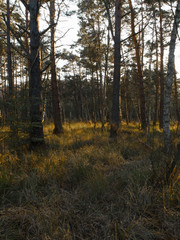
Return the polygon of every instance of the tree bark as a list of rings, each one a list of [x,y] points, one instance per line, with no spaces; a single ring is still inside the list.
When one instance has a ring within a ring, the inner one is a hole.
[[[139,45],[137,41],[135,31],[134,18],[134,11],[131,0],[128,0],[131,13],[131,24],[132,38],[135,48],[136,56],[136,60],[138,72],[139,84],[139,91],[140,105],[140,109],[141,125],[142,129],[144,129],[145,130],[147,126],[146,118],[145,105],[145,98],[143,82],[143,76],[141,64],[140,53]]]
[[[121,60],[120,51],[120,43],[121,23],[121,0],[116,0],[115,3],[115,28],[114,47],[114,72],[113,87],[113,91],[112,110],[111,127],[110,134],[110,138],[116,138],[117,136],[117,132],[119,128],[120,120],[119,98],[120,80],[120,58]]]
[[[176,116],[178,123],[179,125],[180,119],[179,107],[178,96],[178,89],[177,82],[176,69],[174,64],[174,89],[175,93],[174,98],[175,98]]]
[[[14,98],[13,100],[14,94],[14,84],[12,70],[12,58],[11,49],[10,32],[10,4],[9,0],[7,0],[7,67],[8,73],[9,91],[9,102],[8,113],[10,126],[11,130],[15,131],[14,126],[14,107]]]
[[[30,0],[29,2],[30,20],[30,53],[31,51],[30,58],[30,69],[29,86],[30,108],[30,116],[31,120],[30,133],[30,139],[31,145],[35,146],[44,143],[44,138],[42,122],[42,111],[41,107],[42,103],[41,98],[41,89],[42,91],[41,82],[41,74],[40,67],[39,54],[40,36],[38,26],[38,21],[39,7],[38,0]]]
[[[171,34],[170,46],[169,50],[168,63],[168,68],[166,85],[164,103],[164,113],[163,117],[164,119],[163,123],[164,143],[164,148],[167,153],[170,153],[171,151],[171,141],[170,124],[170,99],[172,88],[173,77],[174,71],[174,55],[175,49],[176,39],[178,32],[178,27],[180,20],[180,0],[178,0],[177,6],[174,18],[173,28]]]
[[[50,24],[52,25],[51,29],[51,79],[52,95],[53,109],[53,113],[54,123],[55,127],[53,131],[56,134],[58,134],[63,132],[62,122],[60,110],[59,95],[58,91],[57,78],[56,70],[55,55],[55,28],[53,25],[54,25],[55,9],[55,0],[50,0]]]
[[[109,29],[107,29],[108,33],[107,34],[107,45],[105,55],[105,61],[104,74],[104,78],[103,95],[103,111],[102,116],[103,114],[102,119],[102,130],[104,127],[105,121],[107,121],[109,113],[108,100],[108,93],[107,95],[108,91],[108,66],[109,54],[110,42],[110,38]]]
[[[95,97],[95,91],[94,76],[94,72],[92,68],[91,84],[91,102],[92,106],[90,107],[92,107],[91,112],[91,119],[94,124],[95,127],[96,123],[96,112]]]
[[[159,66],[158,50],[158,37],[157,28],[155,14],[155,10],[153,5],[153,13],[155,20],[155,30],[156,42],[155,46],[156,50],[156,67],[155,71],[156,75],[155,83],[156,81],[155,88],[156,86],[155,97],[155,102],[154,111],[153,126],[156,126],[157,121],[158,117],[158,104],[159,88],[159,71],[158,64]]]
[[[164,65],[163,61],[164,57],[164,51],[163,38],[163,34],[162,17],[161,0],[159,0],[159,12],[160,16],[159,14],[160,22],[159,20],[160,24],[160,107],[159,111],[160,109],[159,116],[159,126],[161,130],[163,127],[163,120],[164,98]]]

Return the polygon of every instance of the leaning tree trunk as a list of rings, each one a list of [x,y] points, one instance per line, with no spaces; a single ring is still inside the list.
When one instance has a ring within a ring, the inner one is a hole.
[[[29,86],[30,108],[30,116],[31,120],[30,133],[30,138],[31,144],[35,146],[35,145],[40,144],[44,142],[44,138],[42,122],[42,113],[41,104],[42,106],[41,97],[41,89],[42,91],[41,82],[41,74],[40,67],[39,54],[40,36],[38,26],[38,19],[39,7],[38,0],[30,0],[29,2],[30,20],[30,69]]]
[[[63,131],[61,115],[60,111],[59,98],[58,88],[57,79],[56,69],[55,56],[55,51],[54,47],[55,39],[55,29],[54,25],[55,9],[55,0],[50,0],[50,24],[52,25],[51,30],[51,81],[52,93],[53,109],[53,113],[54,123],[55,127],[53,131],[55,134],[62,133]]]
[[[114,47],[114,71],[113,88],[113,92],[112,109],[111,128],[110,133],[110,137],[112,138],[116,138],[117,136],[117,132],[119,128],[120,118],[119,99],[120,79],[120,42],[121,22],[121,0],[116,0],[115,3],[115,28]]]
[[[171,143],[170,124],[170,99],[172,88],[173,77],[174,71],[174,56],[176,39],[178,32],[178,27],[180,20],[180,0],[178,0],[178,2],[175,15],[174,18],[173,28],[171,34],[170,46],[169,51],[168,64],[168,68],[167,77],[165,94],[164,103],[164,113],[163,117],[164,119],[163,123],[164,141],[164,147],[166,152],[169,153],[171,152]]]

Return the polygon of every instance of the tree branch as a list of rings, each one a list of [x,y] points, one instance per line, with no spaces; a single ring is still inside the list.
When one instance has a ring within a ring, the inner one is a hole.
[[[41,74],[48,69],[51,63],[50,62],[41,70]]]
[[[54,24],[49,25],[49,27],[47,28],[41,32],[40,31],[40,36],[44,35],[49,29],[57,25],[57,23],[52,23]]]
[[[105,0],[102,1],[104,2],[108,17],[108,20],[111,33],[113,40],[114,42],[115,40],[113,29],[111,18],[109,10],[109,6],[107,5],[109,5],[109,1]]]
[[[69,28],[64,34],[55,41],[56,42],[63,38],[71,29],[72,29],[74,28]]]
[[[135,36],[145,30],[145,29],[148,25],[150,23],[148,23],[143,27],[145,28],[143,28],[139,31],[136,33],[132,34],[126,38],[120,41],[121,43],[129,39],[134,36]]]
[[[23,43],[16,34],[13,29],[9,26],[9,28],[12,33],[16,39],[19,44],[20,44],[22,48],[26,53],[29,59],[30,55],[29,52],[28,52]],[[6,25],[7,27],[7,23],[4,13],[2,14],[5,24],[6,22]]]
[[[24,0],[20,0],[23,5],[24,5],[27,10],[29,10],[30,6],[29,8],[29,4],[26,4],[28,3]]]
[[[30,35],[30,32],[25,29],[24,27],[19,24],[16,24],[16,25],[29,35]]]
[[[29,54],[28,56],[27,53],[24,53],[19,50],[15,45],[11,44],[11,46],[19,55],[24,57],[29,60],[29,56],[28,58]]]

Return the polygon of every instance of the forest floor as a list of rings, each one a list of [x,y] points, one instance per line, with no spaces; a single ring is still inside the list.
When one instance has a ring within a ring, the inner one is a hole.
[[[29,151],[21,135],[18,139],[12,136],[6,135],[7,129],[1,131],[0,137],[4,143],[0,149],[0,240],[7,240],[123,240],[149,240],[153,239],[174,240],[180,239],[180,169],[176,166],[167,184],[165,176],[169,159],[162,151],[163,136],[161,131],[154,129],[151,133],[151,138],[147,141],[147,135],[138,129],[136,124],[122,125],[116,143],[109,140],[109,125],[103,132],[98,124],[95,129],[91,123],[74,123],[64,125],[64,134],[57,136],[52,134],[53,124],[46,125],[44,128],[46,147]],[[179,133],[172,129],[173,138],[176,142]]]

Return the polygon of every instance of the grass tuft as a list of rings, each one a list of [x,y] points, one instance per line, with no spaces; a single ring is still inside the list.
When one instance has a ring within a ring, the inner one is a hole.
[[[52,240],[61,239],[67,240],[71,239],[96,240],[104,240],[108,239],[117,240],[161,239],[166,240],[180,238],[180,210],[179,206],[180,198],[180,171],[177,165],[170,177],[170,182],[165,181],[167,164],[170,159],[162,152],[162,132],[154,128],[151,132],[151,141],[147,142],[147,135],[138,129],[136,122],[127,126],[123,123],[116,143],[109,142],[109,129],[108,125],[102,132],[100,124],[84,123],[64,124],[64,133],[60,135],[53,135],[53,124],[44,125],[46,148],[41,148],[31,151],[23,144],[18,147],[11,143],[12,139],[6,139],[0,157],[0,239],[15,240]],[[22,144],[24,136],[19,136]],[[6,145],[8,141],[12,144]]]

